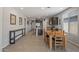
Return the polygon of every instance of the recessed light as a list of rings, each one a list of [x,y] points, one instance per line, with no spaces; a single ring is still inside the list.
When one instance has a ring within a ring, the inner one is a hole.
[[[46,8],[50,8],[52,7],[48,7]]]
[[[22,10],[25,8],[20,8]]]

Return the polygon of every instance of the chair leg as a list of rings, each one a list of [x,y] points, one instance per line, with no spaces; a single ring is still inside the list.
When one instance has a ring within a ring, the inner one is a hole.
[[[54,50],[56,51],[56,42],[55,40]]]
[[[54,51],[56,48],[54,44],[54,46]]]

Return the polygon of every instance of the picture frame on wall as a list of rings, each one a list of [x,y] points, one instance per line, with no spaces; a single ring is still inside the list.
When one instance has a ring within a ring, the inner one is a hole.
[[[12,14],[10,14],[10,24],[12,25],[16,25],[16,15]]]
[[[22,25],[22,17],[19,17],[19,25]]]
[[[24,18],[24,26],[26,26],[26,18]]]
[[[29,25],[29,21],[27,21],[28,26]]]

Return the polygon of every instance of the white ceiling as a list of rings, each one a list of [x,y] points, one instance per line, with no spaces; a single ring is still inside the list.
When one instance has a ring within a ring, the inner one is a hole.
[[[53,16],[54,15],[61,12],[62,11],[68,8],[69,7],[50,7],[52,8],[42,7],[43,8],[39,7],[25,7],[21,8],[20,7],[16,8],[19,9],[25,16],[30,17],[39,17],[37,18],[44,17]]]

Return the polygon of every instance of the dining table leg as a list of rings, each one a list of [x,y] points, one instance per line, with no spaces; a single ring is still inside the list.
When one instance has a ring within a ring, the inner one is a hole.
[[[65,42],[64,47],[66,50],[67,46],[67,36],[65,34]]]
[[[49,47],[51,51],[52,49],[52,36],[50,36],[49,43]]]

